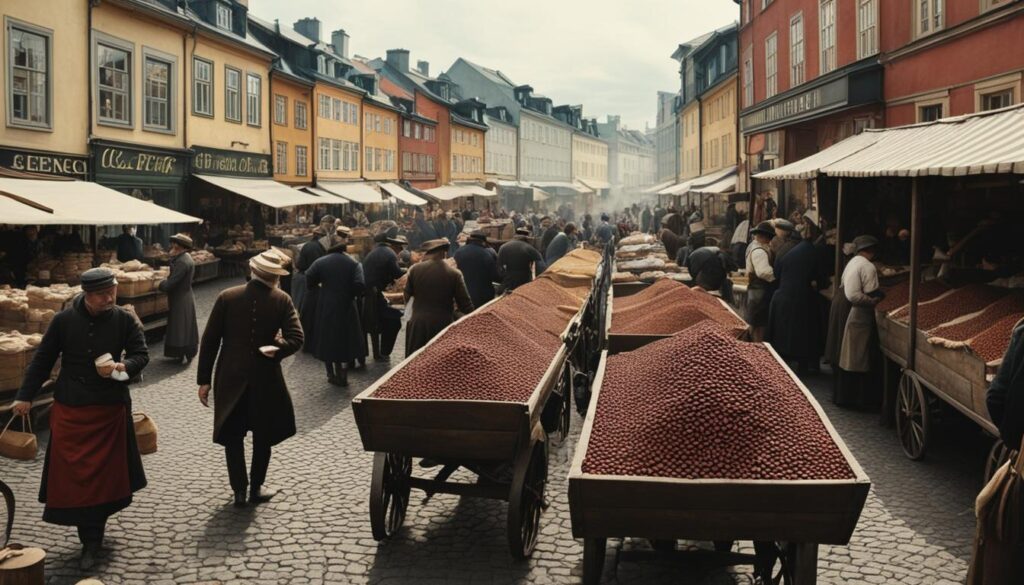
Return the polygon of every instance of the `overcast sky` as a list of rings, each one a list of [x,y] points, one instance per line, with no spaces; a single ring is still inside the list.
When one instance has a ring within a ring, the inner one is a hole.
[[[323,33],[329,43],[330,31],[342,28],[351,36],[349,53],[382,58],[389,47],[410,49],[410,61],[428,60],[432,76],[443,72],[460,56],[484,66],[501,70],[517,84],[531,84],[537,92],[553,99],[555,105],[583,103],[585,116],[603,119],[606,114],[621,114],[624,123],[639,129],[656,121],[656,91],[678,91],[677,64],[670,57],[678,44],[738,19],[738,6],[731,0],[524,0],[500,3],[489,0],[387,0],[376,2],[356,2],[336,0],[250,0],[250,12],[261,18],[290,25],[304,16],[315,16],[322,21]]]

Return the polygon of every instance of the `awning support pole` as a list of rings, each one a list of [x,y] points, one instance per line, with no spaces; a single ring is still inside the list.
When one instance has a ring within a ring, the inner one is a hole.
[[[921,275],[921,240],[922,222],[919,179],[914,177],[911,184],[911,263],[909,301],[909,328],[907,362],[907,370],[913,370],[915,366],[915,359],[917,335],[918,300]]]
[[[843,190],[844,182],[841,176],[838,180],[838,185],[836,211],[836,238],[833,283],[833,297],[838,294],[842,274],[843,238]],[[819,176],[818,181],[822,181]]]

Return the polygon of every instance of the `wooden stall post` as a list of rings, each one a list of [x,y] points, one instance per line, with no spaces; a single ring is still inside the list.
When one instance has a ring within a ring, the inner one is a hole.
[[[915,177],[912,181],[911,188],[911,264],[909,301],[909,328],[907,362],[907,370],[913,370],[915,365],[915,356],[917,336],[916,331],[918,308],[919,286],[921,278],[921,234],[922,224],[919,179]]]
[[[832,303],[839,294],[842,277],[843,236],[842,232],[843,222],[843,190],[844,182],[842,176],[838,179],[835,227],[836,235],[834,266],[834,273],[832,281]],[[837,363],[831,363],[833,377],[832,382],[832,390],[833,402],[838,404],[843,393],[842,385],[843,379]]]

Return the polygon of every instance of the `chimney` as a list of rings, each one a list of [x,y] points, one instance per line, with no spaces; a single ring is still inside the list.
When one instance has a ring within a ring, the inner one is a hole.
[[[429,77],[429,62],[421,60],[417,61],[417,69],[424,77]]]
[[[334,47],[335,52],[342,57],[347,59],[349,50],[349,35],[342,29],[333,31],[331,35],[331,43]]]
[[[318,43],[321,41],[321,23],[317,17],[306,17],[295,22],[293,27],[295,31],[309,38]]]
[[[409,51],[405,49],[392,49],[387,51],[386,55],[386,63],[390,66],[401,72],[409,72]]]

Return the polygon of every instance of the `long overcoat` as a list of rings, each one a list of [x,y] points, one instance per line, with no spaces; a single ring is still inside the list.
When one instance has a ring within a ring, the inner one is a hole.
[[[449,266],[442,259],[428,259],[414,265],[409,271],[404,293],[406,299],[414,298],[412,314],[406,328],[406,356],[410,355],[428,342],[454,320],[454,308],[456,304],[462,313],[467,314],[473,311],[474,307],[461,272]]]
[[[313,340],[313,353],[316,358],[325,362],[343,363],[365,358],[367,354],[365,338],[356,301],[364,295],[365,283],[362,265],[338,247],[314,262],[306,272],[307,287],[311,290],[318,289],[316,316],[316,333]]]
[[[453,256],[459,269],[462,273],[474,307],[479,307],[493,299],[495,295],[494,283],[502,280],[498,271],[497,254],[492,248],[476,243],[469,243],[456,251]]]
[[[303,343],[303,331],[290,297],[278,288],[273,288],[254,278],[249,283],[223,290],[217,298],[204,331],[198,361],[198,385],[213,384],[214,410],[214,442],[224,445],[232,438],[222,436],[223,425],[236,407],[247,407],[241,400],[247,391],[251,393],[249,404],[254,403],[248,420],[252,433],[273,446],[296,433],[295,420],[291,398],[280,365],[282,360],[298,351]],[[280,348],[272,358],[263,355],[258,348],[273,344]]]
[[[400,266],[398,256],[388,244],[377,244],[364,259],[362,263],[366,288],[362,316],[362,325],[365,333],[373,334],[382,332],[381,323],[386,320],[401,320],[402,312],[389,306],[383,294],[385,288],[403,275],[404,271]]]
[[[199,335],[196,314],[196,309],[192,286],[195,268],[193,258],[187,253],[182,253],[170,259],[170,276],[159,285],[159,290],[168,294],[169,312],[164,351],[165,356],[177,358],[184,357],[190,358],[196,355],[199,342]]]
[[[821,355],[820,324],[815,283],[823,283],[823,277],[820,273],[816,250],[810,242],[804,240],[794,246],[784,257],[777,259],[773,267],[778,287],[771,297],[767,338],[780,355],[793,359],[814,359]]]

